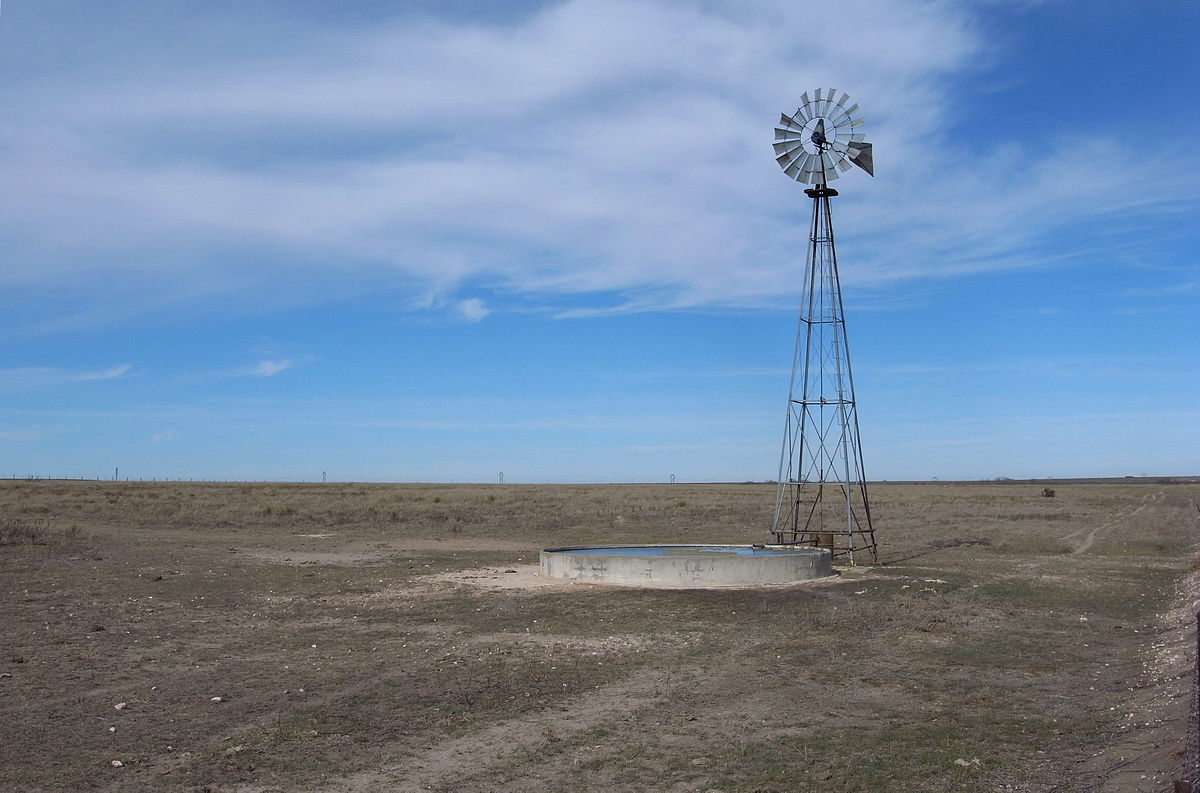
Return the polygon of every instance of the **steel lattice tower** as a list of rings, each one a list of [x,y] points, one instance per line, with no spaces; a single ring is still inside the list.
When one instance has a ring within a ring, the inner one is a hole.
[[[852,163],[873,174],[872,149],[855,130],[862,122],[851,117],[857,106],[844,108],[845,95],[835,103],[832,88],[826,98],[818,88],[815,100],[808,100],[792,117],[784,116],[776,132],[776,156],[788,176],[815,185],[804,193],[812,199],[811,222],[799,322],[797,328],[772,531],[776,544],[812,544],[830,548],[834,556],[855,563],[855,554],[866,555],[873,564],[878,561],[865,477],[851,365],[846,331],[829,199],[839,194],[827,184]]]

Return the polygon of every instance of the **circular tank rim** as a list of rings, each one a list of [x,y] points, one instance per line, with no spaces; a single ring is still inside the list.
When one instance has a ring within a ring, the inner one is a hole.
[[[546,577],[580,582],[643,587],[673,588],[747,587],[789,585],[836,576],[832,566],[832,554],[828,549],[785,545],[654,543],[647,544],[584,545],[543,548],[540,554],[540,573]],[[680,553],[669,553],[667,549],[678,549]]]
[[[768,542],[621,542],[610,545],[571,545],[555,546],[551,548],[542,548],[542,551],[591,551],[595,549],[602,551],[607,548],[753,548],[757,551],[802,551],[815,551],[816,546],[780,545]]]

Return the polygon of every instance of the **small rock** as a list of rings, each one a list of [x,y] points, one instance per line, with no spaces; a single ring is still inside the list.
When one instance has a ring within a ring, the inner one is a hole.
[[[110,733],[115,733],[116,731],[116,727],[111,725],[108,729],[109,734]]]
[[[123,762],[119,760],[112,760],[109,765],[114,768],[120,768],[124,766]]]
[[[224,699],[220,696],[215,696],[210,699],[211,702],[222,702],[223,700]]]
[[[120,702],[114,705],[114,709],[119,710],[123,710],[127,708],[127,702]]]

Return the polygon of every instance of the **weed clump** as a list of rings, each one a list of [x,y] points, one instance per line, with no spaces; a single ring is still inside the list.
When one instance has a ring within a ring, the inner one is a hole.
[[[66,529],[54,529],[46,519],[5,518],[0,521],[0,546],[53,546],[76,545],[83,541],[84,537],[78,526],[72,526]]]

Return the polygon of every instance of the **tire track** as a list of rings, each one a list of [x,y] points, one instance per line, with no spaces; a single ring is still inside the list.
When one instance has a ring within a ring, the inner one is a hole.
[[[1146,497],[1145,502],[1128,513],[1091,529],[1084,538],[1071,552],[1075,556],[1084,553],[1094,545],[1101,532],[1135,516],[1143,511],[1153,502],[1158,500],[1165,494],[1161,490],[1156,493]],[[1075,532],[1064,539],[1071,540],[1083,532]]]

